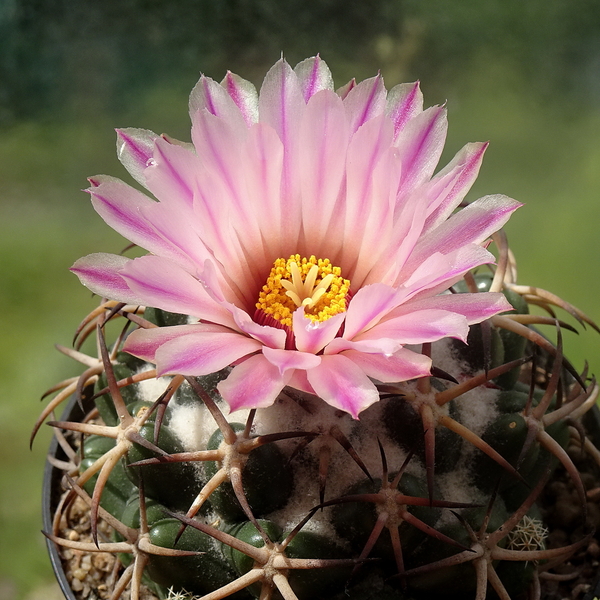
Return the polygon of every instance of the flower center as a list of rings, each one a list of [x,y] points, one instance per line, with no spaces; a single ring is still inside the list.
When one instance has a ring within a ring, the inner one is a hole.
[[[279,258],[275,261],[268,278],[260,293],[256,308],[292,329],[292,314],[298,307],[303,306],[305,315],[316,322],[320,322],[346,310],[349,297],[350,281],[342,278],[340,267],[333,266],[328,259],[317,259],[314,255],[307,259],[297,254],[287,259]]]

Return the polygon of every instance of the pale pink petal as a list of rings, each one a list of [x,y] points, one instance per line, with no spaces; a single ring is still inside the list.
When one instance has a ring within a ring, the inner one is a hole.
[[[134,294],[143,299],[146,306],[151,306],[171,312],[186,314],[199,317],[204,320],[229,326],[234,325],[231,313],[215,301],[207,292],[201,282],[173,262],[158,256],[147,255],[127,262],[123,267],[120,274]]]
[[[294,145],[305,102],[298,76],[284,59],[280,59],[269,71],[265,77],[259,95],[259,113],[260,121],[273,127],[279,136],[287,150]]]
[[[423,111],[423,96],[420,88],[419,81],[414,83],[398,84],[389,91],[387,95],[387,104],[386,113],[392,121],[394,125],[394,138],[395,140],[408,122]]]
[[[333,90],[333,77],[326,63],[318,56],[306,59],[295,66],[294,71],[298,77],[304,98],[306,102],[315,94],[322,90]]]
[[[314,321],[305,316],[303,307],[300,307],[293,312],[293,330],[297,349],[303,352],[307,352],[318,353],[337,335],[343,322],[345,317],[345,313],[340,313],[329,318],[324,321]]]
[[[341,338],[335,338],[324,350],[324,354],[337,354],[349,350],[354,350],[363,353],[376,354],[380,354],[388,356],[392,355],[400,349],[402,345],[398,340],[390,338],[378,337],[373,336],[373,339],[361,339],[358,341]]]
[[[244,178],[245,170],[243,164],[246,159],[242,153],[247,136],[247,128],[242,126],[244,135],[240,135],[240,126],[234,127],[230,121],[217,117],[206,111],[202,111],[196,115],[192,131],[192,137],[197,152],[203,159],[203,167],[207,177],[202,188],[202,198],[213,197],[217,200],[216,215],[226,214],[231,228],[238,233],[235,243],[230,237],[222,241],[225,247],[237,246],[236,258],[238,262],[246,263],[250,271],[247,275],[257,276],[256,271],[252,273],[258,259],[260,265],[264,265],[262,236],[257,215],[261,207],[257,204],[261,199],[247,193]],[[245,286],[249,284],[246,276]],[[233,257],[227,259],[228,264]]]
[[[349,413],[356,419],[361,411],[379,400],[379,394],[375,386],[365,374],[362,368],[342,354],[322,355],[320,365],[306,372],[308,381],[317,395],[330,405]]]
[[[391,338],[397,340],[404,345],[410,345],[437,341],[445,337],[453,337],[465,342],[469,330],[467,319],[461,314],[439,309],[424,309],[422,310],[413,310],[405,314],[384,320],[354,338],[358,341],[367,340],[376,340],[380,338]]]
[[[350,126],[350,130],[353,134],[365,123],[370,120],[383,114],[386,107],[386,92],[382,76],[377,74],[377,76],[363,81],[354,87],[351,88],[343,99],[344,105],[346,109]]]
[[[153,154],[155,141],[159,136],[150,130],[134,128],[124,128],[122,129],[116,129],[117,135],[117,155],[120,161],[125,167],[135,180],[146,187],[146,178],[144,173]]]
[[[147,220],[166,249],[157,253],[153,248],[147,246],[148,250],[155,254],[159,254],[176,262],[192,274],[197,275],[202,265],[213,258],[213,254],[203,241],[194,228],[194,223],[189,219],[182,220],[181,215],[163,203],[152,202],[141,206],[139,218]]]
[[[387,243],[383,245],[378,254],[378,259],[369,272],[363,283],[364,286],[378,281],[392,286],[398,281],[407,261],[420,237],[425,220],[426,214],[423,204],[423,197],[419,188],[410,195],[404,198],[402,202],[397,202],[394,208],[393,217],[393,225],[387,237]]]
[[[481,198],[455,214],[419,240],[406,266],[409,271],[416,265],[422,263],[425,258],[436,252],[447,254],[469,244],[480,244],[506,223],[511,215],[521,204],[503,195],[492,195]]]
[[[87,191],[91,194],[93,207],[109,226],[135,244],[155,254],[168,258],[189,269],[194,269],[194,261],[202,257],[206,258],[210,255],[202,246],[198,238],[189,229],[189,223],[182,224],[179,215],[161,204],[151,200],[140,192],[117,179],[101,176],[94,180],[95,185]],[[168,229],[167,224],[171,224],[172,234]]]
[[[512,306],[502,293],[487,293],[466,293],[456,294],[448,293],[404,303],[391,311],[385,318],[391,318],[402,315],[407,315],[415,311],[427,310],[431,309],[449,311],[462,315],[466,318],[469,325],[475,324],[502,312],[513,310]]]
[[[298,77],[286,61],[281,59],[270,69],[265,78],[259,94],[259,115],[260,121],[274,128],[284,146],[284,156],[281,195],[282,209],[288,219],[293,223],[301,223],[300,179],[298,168],[300,151],[299,142],[299,128],[306,105]],[[287,242],[295,246],[299,239],[290,237]]]
[[[343,337],[350,340],[360,332],[368,328],[391,310],[397,306],[397,290],[390,286],[378,283],[362,287],[353,297],[349,304],[346,314]]]
[[[203,75],[191,92],[189,100],[189,112],[194,126],[199,113],[206,112],[227,121],[235,128],[243,127],[246,122],[242,113],[239,108],[225,88],[214,80]]]
[[[393,214],[397,190],[401,174],[401,163],[400,158],[395,149],[390,148],[384,152],[371,174],[371,185],[368,192],[368,200],[364,203],[371,206],[368,216],[365,220],[363,229],[356,232],[356,242],[350,246],[355,249],[356,255],[354,270],[351,275],[353,286],[361,287],[375,281],[380,281],[379,276],[387,267],[382,261],[386,261],[386,255],[393,242],[394,224]]]
[[[246,312],[234,306],[230,306],[233,317],[239,330],[256,339],[266,346],[273,348],[284,349],[286,340],[286,332],[281,329],[273,327],[260,325],[253,321]]]
[[[447,130],[447,117],[445,107],[431,107],[410,120],[398,136],[395,143],[402,158],[402,178],[399,196],[411,193],[414,188],[430,178],[440,158],[443,148]]]
[[[204,170],[202,178],[198,177],[198,187],[194,202],[194,211],[192,216],[196,230],[203,243],[211,250],[213,258],[221,276],[231,291],[239,300],[244,305],[256,302],[257,289],[261,286],[254,280],[255,275],[249,264],[249,258],[242,247],[237,233],[233,227],[231,216],[231,206],[225,201],[220,203],[220,199],[227,199],[228,195],[220,178]]]
[[[336,90],[336,94],[343,100],[344,100],[352,89],[357,86],[356,82],[356,79],[354,78],[347,83]]]
[[[354,350],[346,351],[343,356],[350,360],[368,376],[378,381],[385,383],[400,382],[422,377],[429,376],[431,367],[431,359],[424,355],[402,348],[391,356],[358,352]]]
[[[321,358],[312,353],[302,352],[290,350],[275,349],[264,346],[262,349],[263,354],[270,363],[278,367],[281,374],[290,369],[295,369],[306,370],[314,368],[320,364]]]
[[[392,125],[390,120],[382,115],[370,120],[353,135],[348,148],[346,163],[346,195],[344,223],[344,229],[340,239],[354,241],[343,245],[342,252],[342,261],[346,268],[350,267],[351,271],[343,274],[352,279],[361,246],[353,240],[361,240],[367,227],[371,227],[369,223],[372,207],[372,202],[387,202],[389,194],[378,200],[375,198],[372,174],[381,158],[387,156],[391,144],[393,133]],[[363,257],[361,259],[370,263],[373,257]],[[368,266],[363,265],[363,271],[368,271]]]
[[[482,247],[475,244],[469,244],[447,254],[443,254],[435,252],[426,258],[403,283],[406,293],[405,300],[426,289],[431,296],[446,290],[457,281],[468,271],[483,264],[493,263],[495,259],[493,255]],[[409,270],[406,269],[408,275]]]
[[[258,122],[258,94],[254,85],[250,82],[228,71],[225,77],[221,83],[240,111],[248,127]]]
[[[141,328],[134,331],[127,336],[123,350],[148,362],[156,363],[156,352],[162,345],[175,339],[191,334],[195,334],[201,332],[231,334],[231,330],[219,325],[199,323],[165,327]]]
[[[300,145],[302,149],[299,168],[302,196],[302,219],[304,226],[304,240],[307,248],[322,249],[323,256],[330,256],[330,249],[325,247],[330,239],[334,246],[340,247],[331,225],[340,217],[334,213],[344,175],[349,134],[348,124],[341,99],[333,91],[323,90],[312,96],[308,103],[300,129]]]
[[[75,273],[83,285],[101,297],[112,299],[131,304],[145,305],[145,303],[140,296],[130,289],[120,273],[131,260],[126,257],[103,253],[96,253],[81,258],[74,263],[70,270]]]
[[[479,172],[488,143],[470,143],[465,146],[442,171],[436,174],[434,178],[425,186],[425,193],[429,199],[427,211],[428,216],[424,228],[424,232],[434,228],[449,217],[462,201],[476,179]]]
[[[249,358],[234,368],[228,377],[217,385],[218,391],[233,411],[245,408],[263,408],[273,404],[291,376],[292,371],[288,370],[282,375],[278,367],[270,362],[261,354]]]
[[[241,130],[229,121],[218,117],[207,111],[201,111],[196,115],[192,128],[192,139],[197,153],[201,160],[204,169],[218,176],[222,181],[229,197],[222,199],[238,207],[242,205],[241,190],[241,183],[239,179],[242,143],[246,140],[247,130],[245,126]],[[220,85],[215,84],[228,99],[229,97]]]
[[[291,375],[286,385],[295,389],[305,392],[309,394],[316,395],[314,390],[308,381],[307,375],[307,371],[299,370],[290,371],[292,370],[286,372],[286,375],[292,374]]]
[[[162,138],[157,138],[153,155],[144,174],[147,188],[153,193],[156,198],[170,206],[174,210],[186,217],[193,204],[195,180],[200,167],[200,163],[197,156],[188,148],[179,144],[173,144]]]
[[[255,340],[234,332],[198,332],[180,336],[169,341],[159,347],[156,352],[157,375],[174,374],[202,376],[210,374],[226,367],[244,357],[260,350],[261,344]]]
[[[272,259],[281,256],[290,256],[294,251],[294,247],[283,248],[291,240],[298,240],[301,224],[299,220],[290,219],[287,211],[283,207],[281,191],[282,187],[283,165],[283,144],[272,127],[259,123],[250,128],[243,152],[244,160],[243,164],[246,187],[245,191],[251,204],[255,207],[256,218],[260,224],[260,230],[270,234],[264,236],[263,242]]]

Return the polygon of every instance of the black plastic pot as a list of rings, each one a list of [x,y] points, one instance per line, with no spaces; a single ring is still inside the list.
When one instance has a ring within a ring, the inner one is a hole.
[[[42,517],[44,531],[51,532],[52,528],[54,512],[59,503],[62,492],[61,483],[63,472],[47,461],[45,466],[42,490]],[[77,600],[71,588],[66,576],[57,547],[52,541],[46,539],[50,560],[57,580],[66,600]],[[91,407],[88,405],[93,403],[84,401],[83,408],[72,397],[64,410],[61,420],[80,421]],[[67,460],[67,456],[54,436],[49,446],[48,455],[55,457],[59,460]]]
[[[61,481],[63,474],[61,470],[54,467],[47,461],[44,473],[42,505],[44,531],[52,531],[52,524],[54,512],[58,504],[62,492]],[[70,586],[63,568],[57,547],[48,539],[47,545],[51,563],[55,573],[57,580],[66,600],[77,600]],[[583,422],[590,437],[598,448],[600,445],[600,409],[595,405],[583,418]],[[61,420],[80,421],[94,405],[89,401],[83,403],[83,408],[72,398],[65,409]],[[59,460],[68,460],[58,441],[54,437],[49,448],[49,456],[54,456]],[[582,600],[594,600],[600,597],[600,572],[595,582]]]

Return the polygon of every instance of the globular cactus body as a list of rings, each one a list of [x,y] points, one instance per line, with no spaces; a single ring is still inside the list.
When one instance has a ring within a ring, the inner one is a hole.
[[[93,424],[57,423],[62,427],[90,433],[84,441],[80,466],[83,488],[91,497],[92,511],[108,511],[125,528],[139,530],[137,561],[143,555],[144,579],[163,598],[169,589],[206,598],[364,599],[375,598],[483,597],[486,587],[518,599],[531,587],[544,556],[544,531],[536,501],[557,462],[567,462],[563,449],[571,436],[565,419],[593,396],[593,384],[584,389],[562,361],[560,348],[553,355],[511,332],[488,324],[473,331],[471,348],[445,339],[429,348],[438,376],[381,387],[381,400],[355,419],[310,395],[286,388],[272,407],[229,414],[214,388],[229,370],[205,377],[154,377],[152,366],[119,351],[118,343],[94,386],[97,415]],[[152,309],[145,314],[157,325],[178,317]],[[524,522],[540,533],[537,543],[519,533]],[[110,455],[117,457],[105,474],[102,464]],[[145,536],[150,544],[139,554],[139,537]],[[131,553],[121,553],[123,566],[132,565]],[[123,409],[134,424],[123,428]],[[128,539],[116,527],[115,541]]]

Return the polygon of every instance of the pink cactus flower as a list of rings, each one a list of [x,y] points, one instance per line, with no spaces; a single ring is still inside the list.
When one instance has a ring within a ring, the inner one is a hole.
[[[467,144],[444,169],[433,175],[444,144],[447,126],[445,107],[424,109],[418,83],[399,85],[387,92],[381,75],[335,90],[326,62],[315,56],[292,68],[282,59],[269,70],[258,94],[252,84],[229,72],[220,84],[203,76],[190,95],[191,145],[139,129],[118,130],[118,156],[131,175],[155,197],[156,201],[116,178],[101,176],[90,179],[93,206],[107,224],[150,254],[134,259],[98,252],[78,260],[72,268],[84,285],[103,297],[189,315],[189,325],[134,330],[125,343],[127,352],[155,363],[159,374],[206,375],[233,364],[230,375],[219,384],[219,392],[232,409],[270,406],[286,385],[311,393],[355,417],[380,397],[374,382],[399,382],[430,375],[431,359],[417,351],[421,344],[452,336],[465,341],[470,325],[512,308],[500,293],[451,294],[446,291],[470,269],[495,260],[485,248],[490,235],[502,227],[519,203],[502,195],[485,196],[456,211],[477,176],[487,143]]]

